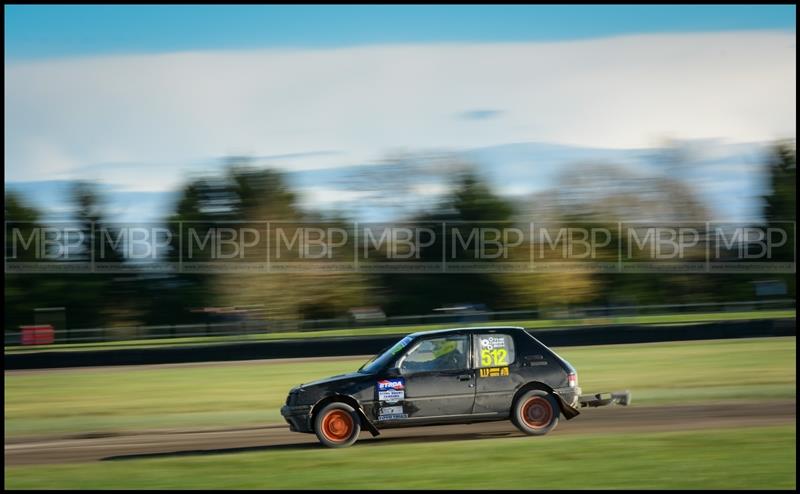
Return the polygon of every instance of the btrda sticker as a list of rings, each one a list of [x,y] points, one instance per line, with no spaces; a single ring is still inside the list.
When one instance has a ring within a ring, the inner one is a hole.
[[[401,390],[405,389],[404,384],[404,378],[398,378],[396,379],[384,379],[377,382],[379,391],[388,390]]]
[[[394,379],[385,379],[377,381],[378,396],[378,400],[384,402],[391,404],[404,400],[404,393],[405,387],[403,378],[396,378]]]

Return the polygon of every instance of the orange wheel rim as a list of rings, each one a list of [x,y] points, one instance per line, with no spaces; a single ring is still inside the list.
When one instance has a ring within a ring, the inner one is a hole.
[[[526,425],[532,428],[538,429],[546,427],[551,421],[553,416],[553,408],[549,401],[543,397],[536,396],[527,400],[523,406],[522,413],[522,418]]]
[[[323,419],[322,424],[322,431],[324,436],[329,440],[337,442],[347,440],[350,436],[354,428],[353,420],[351,415],[345,411],[339,410],[334,410],[327,413]]]

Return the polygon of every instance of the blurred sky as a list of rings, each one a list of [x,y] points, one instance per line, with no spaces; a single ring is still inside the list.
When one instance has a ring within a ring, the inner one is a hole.
[[[765,141],[796,136],[796,6],[360,6],[5,6],[5,187],[28,187],[78,179],[95,179],[126,195],[133,215],[163,207],[152,198],[166,198],[191,174],[218,168],[222,156],[245,153],[295,174],[375,163],[396,152],[466,152],[479,159],[503,193],[519,195],[545,187],[555,168],[567,166],[590,150],[643,154],[670,139],[692,142],[707,170],[692,180],[727,213],[738,218],[752,213],[759,182],[750,178]],[[345,197],[321,174],[300,180],[308,205],[330,205],[326,198]],[[735,199],[732,213],[723,203]],[[517,146],[509,163],[509,146]]]
[[[499,6],[471,5],[457,7],[436,5],[384,6],[224,6],[204,5],[187,8],[183,6],[13,6],[6,6],[6,59],[121,53],[152,53],[189,50],[246,49],[281,46],[328,47],[359,44],[458,41],[481,42],[516,41],[549,41],[590,38],[636,33],[701,32],[752,29],[779,29],[795,31],[795,6],[714,5],[696,6],[573,6],[559,5],[527,6],[521,5]]]

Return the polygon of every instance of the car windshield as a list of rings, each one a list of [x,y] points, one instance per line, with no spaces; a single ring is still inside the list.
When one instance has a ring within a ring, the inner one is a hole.
[[[384,351],[372,358],[359,368],[357,372],[362,373],[372,373],[384,367],[393,357],[410,343],[414,339],[410,336],[407,336],[402,339]]]

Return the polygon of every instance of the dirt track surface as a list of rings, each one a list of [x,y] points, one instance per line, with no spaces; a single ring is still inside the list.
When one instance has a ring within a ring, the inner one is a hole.
[[[206,454],[221,454],[251,451],[320,448],[315,435],[290,432],[286,424],[271,424],[258,427],[156,431],[82,438],[41,439],[19,442],[5,440],[5,466],[18,465],[113,460],[118,461],[137,458],[172,457]],[[551,435],[602,433],[607,432],[642,432],[746,427],[796,423],[796,401],[783,401],[667,406],[585,408],[581,410],[581,415],[570,421],[562,420]],[[379,444],[418,443],[457,440],[476,440],[503,437],[524,436],[509,421],[462,425],[448,425],[384,430],[379,437],[374,438],[364,431],[355,447]]]

